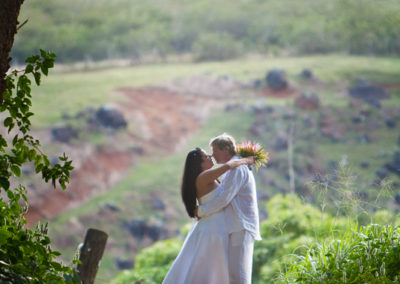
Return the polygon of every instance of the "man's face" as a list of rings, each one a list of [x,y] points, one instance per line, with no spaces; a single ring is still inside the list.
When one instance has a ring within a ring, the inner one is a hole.
[[[226,162],[225,160],[226,152],[228,150],[222,150],[220,149],[216,146],[212,145],[212,155],[218,164]]]

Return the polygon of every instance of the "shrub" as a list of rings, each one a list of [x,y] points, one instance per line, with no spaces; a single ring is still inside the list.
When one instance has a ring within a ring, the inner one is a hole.
[[[400,227],[386,226],[372,224],[344,233],[340,238],[331,240],[317,245],[304,256],[298,256],[298,260],[281,280],[284,283],[394,283],[399,283],[400,271]]]
[[[314,242],[337,235],[353,225],[347,218],[334,218],[327,213],[322,212],[310,204],[305,204],[296,194],[289,194],[285,195],[277,194],[267,204],[267,209],[269,213],[269,218],[261,223],[261,232],[262,240],[255,242],[253,265],[253,277],[254,283],[271,283],[297,259],[293,254],[301,255],[305,255]]]
[[[222,33],[209,33],[201,34],[197,40],[193,43],[192,50],[194,53],[196,61],[221,61],[231,59],[237,57],[241,53],[242,47],[241,43],[235,40],[230,34],[224,32]]]
[[[142,250],[136,257],[135,262],[135,269],[130,271],[126,271],[120,274],[113,283],[115,284],[136,283],[136,282],[150,284],[156,284],[161,283],[179,252],[182,245],[182,241],[178,239],[169,239],[167,240],[157,242],[151,246]]]

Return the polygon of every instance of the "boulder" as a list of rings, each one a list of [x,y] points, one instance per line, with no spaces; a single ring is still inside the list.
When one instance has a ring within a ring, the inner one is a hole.
[[[122,113],[116,109],[104,106],[97,110],[96,114],[96,118],[99,123],[100,124],[105,127],[108,127],[113,129],[126,128],[127,124],[127,123]]]
[[[313,74],[311,70],[309,69],[303,69],[300,74],[301,78],[307,80],[311,79],[313,78]]]
[[[78,137],[78,130],[77,130],[70,126],[56,126],[51,129],[51,132],[53,141],[58,141],[64,143],[68,143],[70,140]]]
[[[395,128],[397,124],[395,120],[391,119],[387,119],[386,118],[385,123],[387,127],[393,129],[391,128]]]
[[[282,90],[286,88],[287,88],[288,84],[286,77],[286,73],[282,70],[278,69],[273,69],[267,73],[266,80],[267,86],[274,90]]]
[[[380,167],[382,168],[378,168],[375,172],[375,173],[380,180],[381,180],[387,177],[388,175],[388,170],[384,167]]]
[[[382,88],[381,87],[370,84],[368,82],[362,81],[357,83],[359,84],[348,88],[348,92],[350,96],[351,97],[355,99],[362,100],[378,108],[382,107],[380,102],[382,99],[386,99],[390,98],[390,94],[389,94]]]
[[[396,153],[395,151],[392,162],[387,163],[385,164],[385,168],[389,171],[399,176],[400,176],[400,152],[397,151]]]
[[[128,230],[131,235],[137,239],[142,240],[146,232],[148,227],[145,221],[140,219],[136,219],[129,222],[127,222],[124,224],[124,228]]]
[[[124,228],[128,230],[131,235],[135,238],[140,241],[144,239],[146,237],[152,240],[153,242],[161,239],[166,237],[165,236],[169,233],[168,232],[165,228],[160,225],[154,224],[156,225],[150,225],[145,221],[141,219],[135,219],[129,222],[125,222],[124,227]]]
[[[160,240],[163,236],[165,233],[165,229],[163,227],[156,225],[152,225],[154,226],[150,226],[148,229],[147,235],[149,236],[151,240],[156,241]]]
[[[115,261],[116,267],[120,270],[126,270],[133,269],[134,265],[134,261],[132,260],[125,260],[118,258],[116,258]]]
[[[165,210],[166,207],[164,202],[161,198],[157,197],[152,197],[151,202],[151,208],[155,210],[159,210],[161,211]]]

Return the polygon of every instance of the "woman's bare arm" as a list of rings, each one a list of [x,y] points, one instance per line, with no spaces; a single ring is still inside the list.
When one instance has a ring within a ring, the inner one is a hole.
[[[229,161],[226,163],[220,166],[204,171],[197,177],[196,184],[198,185],[202,185],[207,184],[212,182],[223,174],[227,171],[231,169],[233,169],[241,165],[247,164],[249,165],[254,164],[254,157],[247,157],[245,158],[237,159]]]

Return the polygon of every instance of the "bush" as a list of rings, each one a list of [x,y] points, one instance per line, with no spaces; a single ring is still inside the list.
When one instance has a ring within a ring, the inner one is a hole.
[[[13,192],[9,189],[8,194],[9,202],[0,199],[0,283],[79,283],[80,281],[77,272],[69,267],[54,261],[55,257],[60,255],[58,251],[53,251],[50,247],[50,240],[47,234],[47,225],[39,225],[33,229],[23,229],[26,223],[25,214],[27,207],[20,207],[21,198],[26,201],[26,191],[22,186]]]
[[[136,257],[135,262],[135,269],[121,273],[113,283],[116,284],[135,283],[137,282],[149,284],[156,284],[161,283],[179,252],[182,245],[182,241],[177,239],[169,239],[167,240],[157,242],[151,246],[142,250]]]
[[[285,276],[281,279],[283,283],[295,283],[299,282],[304,283],[399,283],[400,271],[400,227],[386,226],[372,224],[356,230],[346,232],[339,238],[317,245],[304,256],[298,256],[298,261],[290,269]]]
[[[230,34],[225,32],[221,33],[209,33],[201,34],[197,40],[194,43],[192,48],[196,61],[221,61],[231,59],[236,57],[240,55],[242,50],[242,44],[239,42],[234,40]]]
[[[281,272],[286,270],[297,258],[293,254],[301,255],[305,255],[315,242],[339,234],[354,225],[347,218],[334,218],[327,213],[323,213],[315,207],[309,204],[303,203],[301,199],[295,194],[289,194],[285,195],[277,194],[267,204],[267,209],[269,213],[269,218],[261,223],[261,232],[262,240],[255,242],[253,265],[253,277],[254,283],[270,283],[274,282]]]

